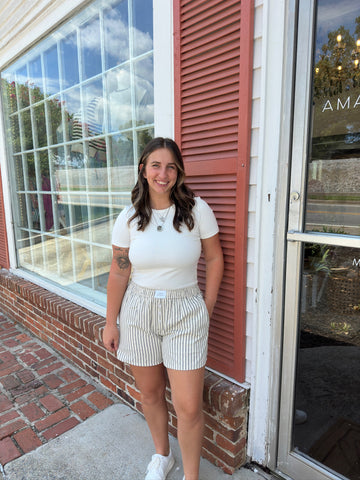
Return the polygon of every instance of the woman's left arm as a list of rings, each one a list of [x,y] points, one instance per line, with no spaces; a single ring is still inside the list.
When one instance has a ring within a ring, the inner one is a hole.
[[[219,289],[223,275],[224,265],[222,249],[219,238],[219,233],[209,238],[201,240],[206,266],[206,278],[205,301],[210,316],[211,316],[215,305]]]

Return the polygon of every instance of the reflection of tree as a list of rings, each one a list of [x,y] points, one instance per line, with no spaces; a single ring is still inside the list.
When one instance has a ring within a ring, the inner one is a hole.
[[[48,133],[51,142],[56,144],[56,128],[61,124],[62,120],[61,101],[56,98],[47,99],[39,87],[14,82],[9,83],[4,78],[2,81],[2,89],[5,94],[5,98],[10,122],[8,129],[9,138],[11,138],[14,151],[16,153],[21,151],[19,120],[22,124],[23,146],[23,150],[31,150],[35,147],[33,143],[33,132],[36,139],[37,147],[46,147],[48,144]],[[49,174],[49,169],[48,156],[41,152],[40,157],[40,168],[42,173]],[[28,169],[36,171],[33,164],[34,160],[34,155],[28,155]],[[46,103],[48,122],[46,121],[45,104],[44,99]],[[19,115],[15,115],[19,107],[20,110]],[[30,95],[32,103],[33,107],[30,107]]]
[[[328,42],[322,46],[319,60],[315,65],[314,88],[314,97],[329,97],[340,94],[360,85],[360,16],[355,19],[355,31],[353,36],[344,26],[340,26],[337,30],[328,33]]]

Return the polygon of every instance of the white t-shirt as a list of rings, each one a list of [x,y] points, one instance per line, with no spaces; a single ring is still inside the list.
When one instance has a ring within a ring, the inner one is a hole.
[[[169,212],[165,210],[156,210],[144,231],[137,230],[137,218],[128,225],[128,220],[134,213],[133,206],[126,207],[117,218],[112,232],[112,244],[116,246],[129,249],[129,258],[132,265],[132,280],[137,284],[143,287],[163,290],[183,288],[197,284],[197,266],[201,251],[201,240],[212,237],[219,231],[215,215],[207,203],[199,197],[196,197],[194,206],[192,211],[195,223],[194,228],[190,232],[185,224],[181,226],[181,232],[177,232],[173,226],[173,219],[176,207],[171,206]],[[165,223],[157,221],[159,217],[167,213]],[[163,226],[162,231],[157,231],[158,223]]]

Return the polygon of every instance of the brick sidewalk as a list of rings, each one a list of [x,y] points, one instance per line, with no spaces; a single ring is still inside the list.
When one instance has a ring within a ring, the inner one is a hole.
[[[49,347],[33,336],[21,326],[11,321],[0,313],[0,464],[3,465],[35,449],[43,444],[69,430],[93,415],[118,401],[113,395],[94,383],[75,368],[71,366]]]

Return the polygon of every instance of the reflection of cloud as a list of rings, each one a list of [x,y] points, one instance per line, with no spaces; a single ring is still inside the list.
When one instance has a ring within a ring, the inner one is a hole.
[[[107,15],[105,26],[106,44],[107,53],[113,56],[118,56],[120,51],[123,57],[128,58],[128,25],[122,20],[120,16],[116,10],[111,10]]]
[[[135,40],[136,50],[135,54],[143,53],[152,49],[152,39],[149,33],[147,32],[143,32],[133,27],[132,32],[134,36],[133,37]]]
[[[97,17],[96,19],[86,24],[81,30],[81,39],[83,47],[94,51],[95,52],[100,52],[101,48],[100,39],[100,31],[99,18]]]
[[[318,23],[326,25],[328,31],[338,28],[341,25],[351,22],[351,25],[353,25],[355,17],[359,15],[359,4],[351,0],[343,0],[340,2],[337,0],[328,0],[325,2],[319,2],[318,13]],[[349,25],[346,27],[349,28]]]

